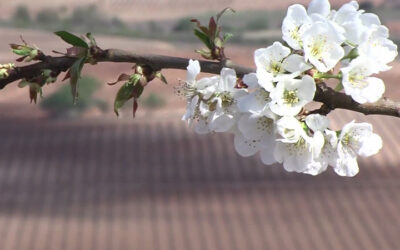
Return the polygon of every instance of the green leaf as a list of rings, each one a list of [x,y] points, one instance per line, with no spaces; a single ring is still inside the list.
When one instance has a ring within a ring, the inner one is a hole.
[[[210,60],[213,59],[212,53],[210,51],[204,50],[195,50],[195,52],[200,54],[203,58]]]
[[[122,73],[115,82],[106,83],[109,85],[114,85],[121,81],[128,81],[130,78],[130,76],[124,73]]]
[[[218,22],[221,17],[226,11],[230,11],[234,13],[236,12],[235,10],[229,7],[228,7],[224,9],[219,13],[217,15],[217,24]]]
[[[224,44],[224,42],[218,37],[217,36],[214,40],[215,47],[220,48],[222,48]]]
[[[78,96],[77,85],[78,81],[81,76],[81,72],[86,59],[86,57],[81,57],[83,58],[80,58],[71,66],[70,71],[70,80],[71,90],[73,97],[73,101],[75,105],[76,101],[76,100]]]
[[[89,39],[92,46],[96,46],[97,44],[97,42],[96,41],[91,33],[87,33],[86,35],[88,39]]]
[[[207,34],[204,33],[196,29],[195,28],[194,33],[204,44],[205,44],[207,48],[212,49],[212,45],[210,39]]]
[[[160,71],[156,73],[155,77],[156,77],[162,81],[163,83],[168,84],[168,83],[164,75],[163,75]]]
[[[74,46],[85,48],[89,48],[88,44],[82,39],[81,38],[70,33],[66,31],[59,31],[54,33],[62,39],[69,44],[70,44]]]
[[[31,50],[27,48],[25,49],[14,49],[12,50],[14,54],[15,53],[17,55],[22,56],[26,56],[30,54],[31,52]]]
[[[225,33],[223,37],[223,42],[225,43],[229,40],[234,36],[232,33]]]
[[[200,21],[196,19],[192,19],[191,22],[196,23],[196,26],[203,32],[207,35],[209,34],[209,32],[208,28],[202,25],[201,25]]]
[[[122,108],[127,101],[134,97],[137,98],[142,93],[143,89],[143,87],[139,84],[136,83],[139,81],[140,77],[131,77],[132,81],[129,81],[122,85],[117,94],[114,103],[114,111],[118,117],[120,108]]]

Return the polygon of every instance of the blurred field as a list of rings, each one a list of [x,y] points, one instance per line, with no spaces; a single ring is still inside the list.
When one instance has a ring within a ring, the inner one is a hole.
[[[10,16],[15,7],[22,4],[31,8],[35,14],[44,7],[49,8],[59,8],[63,7],[69,10],[75,7],[85,4],[94,4],[101,9],[106,11],[109,15],[116,15],[124,20],[131,21],[162,19],[167,19],[187,16],[187,14],[203,13],[207,11],[222,9],[228,6],[240,10],[273,10],[285,8],[292,4],[296,3],[307,4],[309,0],[291,0],[271,1],[267,2],[263,0],[244,1],[234,0],[219,0],[215,1],[203,0],[87,0],[83,1],[75,0],[70,0],[67,2],[59,0],[37,0],[33,1],[21,0],[14,0],[12,1],[0,0],[0,15],[6,17]],[[365,0],[359,2],[370,2],[377,5],[387,2],[393,4],[397,2],[390,0]],[[330,2],[335,6],[348,2],[345,0],[334,0]]]
[[[186,105],[185,101],[174,95],[173,89],[185,75],[185,71],[167,70],[165,74],[169,82],[168,87],[158,81],[152,82],[146,89],[143,98],[152,95],[162,97],[165,103],[159,108],[140,107],[136,119],[132,121],[130,109],[123,110],[123,118],[116,119],[111,107],[118,86],[103,86],[94,96],[106,101],[111,109],[104,113],[96,109],[89,109],[79,118],[54,120],[38,105],[29,104],[27,89],[20,89],[13,83],[0,92],[0,226],[0,250],[7,250],[154,250],[181,250],[308,249],[398,250],[400,245],[400,161],[398,155],[400,146],[399,119],[388,117],[356,115],[350,112],[336,111],[331,115],[334,128],[352,120],[373,122],[375,131],[384,138],[384,149],[377,156],[360,161],[360,174],[354,178],[341,178],[329,171],[318,178],[285,172],[281,166],[263,166],[258,157],[242,158],[234,152],[231,135],[197,135],[180,120]],[[201,44],[190,42],[120,37],[95,34],[100,48],[117,48],[148,53],[200,58],[192,52]],[[15,58],[10,52],[7,44],[17,42],[21,33],[29,43],[34,43],[48,53],[52,50],[65,51],[66,44],[48,31],[1,27],[0,63],[9,62]],[[104,83],[114,81],[120,73],[129,72],[132,65],[102,63],[96,66],[85,66],[84,75],[91,76]],[[269,44],[248,44],[244,42],[229,46],[226,52],[236,63],[253,66],[252,54],[255,49]],[[218,9],[227,2],[237,8],[266,8],[287,5],[289,1],[275,1],[269,5],[262,1],[214,1],[197,13],[204,15],[205,10]],[[381,74],[387,85],[386,96],[400,100],[400,64],[397,60],[391,71]],[[158,11],[185,18],[197,6],[178,2],[170,6],[171,1],[158,1]],[[128,16],[129,8],[112,9],[128,3],[149,6],[157,1],[116,1],[109,5],[110,1],[94,1],[100,6],[109,6],[108,14],[119,13]],[[0,13],[23,2],[33,8],[42,4],[51,7],[60,2],[46,0],[5,2],[0,0]],[[64,83],[58,82],[44,89],[44,96],[50,96]],[[133,18],[149,18],[144,7]],[[69,1],[70,7],[79,1]]]

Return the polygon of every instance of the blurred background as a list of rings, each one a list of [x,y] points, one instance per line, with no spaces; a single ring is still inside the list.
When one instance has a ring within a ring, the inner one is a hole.
[[[120,85],[109,86],[104,83],[115,81],[120,73],[129,73],[132,65],[102,63],[95,66],[85,66],[80,84],[80,100],[73,106],[68,83],[59,81],[46,87],[37,105],[30,104],[28,89],[12,84],[0,92],[0,250],[66,250],[185,249],[228,250],[262,249],[400,249],[400,144],[399,119],[379,116],[365,116],[343,111],[335,111],[330,116],[334,129],[354,119],[373,123],[375,131],[384,138],[384,147],[380,154],[368,159],[360,159],[360,174],[353,178],[338,177],[330,170],[317,177],[285,172],[281,166],[263,166],[258,157],[240,158],[233,149],[233,138],[229,135],[197,135],[180,120],[186,105],[185,101],[174,94],[174,88],[185,75],[185,71],[165,70],[169,86],[157,81],[150,82],[140,100],[137,116],[133,121],[129,103],[117,120],[111,105]],[[35,44],[47,54],[54,50],[64,52],[67,45],[51,32],[64,29],[80,35],[92,31],[101,48],[117,48],[140,52],[187,57],[200,59],[193,51],[202,47],[192,34],[193,24],[188,21],[193,17],[203,21],[228,6],[237,10],[236,14],[228,14],[221,20],[226,31],[235,34],[226,50],[227,56],[238,63],[253,67],[252,51],[280,39],[280,26],[287,7],[294,3],[308,4],[308,0],[250,1],[226,0],[66,0],[0,0],[0,64],[16,60],[7,44],[20,42],[20,34],[29,44]],[[400,0],[371,0],[359,2],[362,8],[378,14],[391,31],[391,39],[400,44]],[[392,70],[381,75],[387,84],[386,96],[400,100],[400,63],[396,60]],[[331,1],[335,8],[347,1]]]

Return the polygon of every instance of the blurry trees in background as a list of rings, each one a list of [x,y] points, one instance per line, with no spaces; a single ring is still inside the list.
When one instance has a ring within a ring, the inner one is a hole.
[[[79,117],[87,111],[93,108],[98,109],[104,113],[107,109],[107,104],[105,101],[98,99],[93,96],[96,91],[100,89],[104,85],[96,79],[91,77],[84,77],[80,79],[79,92],[79,101],[75,104],[73,104],[73,99],[71,94],[71,90],[69,85],[64,85],[60,87],[58,91],[46,97],[45,96],[40,103],[41,108],[49,112],[50,117],[55,118],[70,118]]]
[[[58,11],[51,9],[44,9],[40,11],[39,11],[36,18],[36,21],[41,24],[57,23],[60,22],[60,17]]]
[[[19,25],[23,25],[30,22],[31,19],[28,7],[24,5],[21,5],[17,7],[14,13],[12,18],[14,22],[15,22],[17,26]]]

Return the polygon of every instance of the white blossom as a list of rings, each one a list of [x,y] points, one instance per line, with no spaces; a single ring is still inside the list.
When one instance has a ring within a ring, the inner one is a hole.
[[[385,90],[384,82],[380,79],[375,77],[370,76],[378,71],[372,67],[375,65],[369,60],[362,57],[358,57],[350,63],[350,65],[346,67],[341,69],[342,73],[342,83],[346,94],[351,96],[355,101],[359,103],[374,102],[378,101],[382,96]]]
[[[235,148],[238,153],[243,156],[249,156],[253,155],[258,152],[260,152],[261,158],[264,164],[269,165],[276,162],[276,161],[273,155],[275,145],[276,135],[276,131],[275,124],[276,116],[271,113],[267,115],[243,114],[240,118],[238,122],[238,129],[240,132],[235,135]]]
[[[367,123],[355,123],[352,121],[344,126],[339,136],[338,140],[337,151],[338,157],[334,166],[335,171],[338,175],[345,176],[353,176],[357,174],[359,170],[357,159],[357,155],[361,156],[366,157],[376,154],[382,147],[382,140],[379,135],[372,132],[372,125]]]
[[[206,99],[211,97],[215,90],[215,87],[218,81],[219,77],[217,76],[196,80],[197,76],[200,72],[200,63],[196,60],[190,60],[187,69],[187,75],[186,80],[182,86],[178,90],[179,93],[184,96],[187,100],[187,109],[185,113],[181,119],[187,121],[189,125],[193,125],[193,121],[196,121],[195,128],[196,132],[201,134],[208,133],[209,130],[204,128],[206,127],[203,125],[207,123],[208,114],[205,111],[201,112],[201,107],[205,105],[202,99]]]
[[[336,66],[336,65],[344,55],[344,51],[341,45],[344,41],[344,37],[331,25],[327,22],[323,22],[317,21],[302,35],[302,40],[303,42],[305,59],[315,66],[318,71],[322,72],[326,72],[330,70]]]
[[[242,89],[235,88],[237,80],[236,72],[232,69],[226,68],[221,69],[221,75],[214,94],[212,98],[208,102],[209,110],[211,111],[208,122],[210,129],[216,132],[226,132],[230,130],[234,125],[238,116],[237,99],[242,96],[246,94],[246,90]]]
[[[338,157],[337,150],[337,137],[336,132],[327,129],[323,132],[319,131],[316,132],[318,137],[319,138],[323,137],[323,145],[321,150],[319,154],[315,154],[313,160],[308,166],[304,173],[312,175],[317,175],[327,170],[328,166],[336,163]]]
[[[280,42],[276,42],[267,48],[257,49],[254,54],[255,63],[257,67],[257,76],[259,85],[263,87],[267,91],[271,91],[274,86],[273,83],[279,81],[286,72],[299,74],[311,68],[311,66],[306,63],[304,57],[299,55],[295,54],[290,55],[291,51],[288,47],[283,46]]]
[[[269,107],[271,100],[269,92],[259,85],[257,77],[255,73],[251,73],[243,76],[243,83],[247,85],[249,92],[245,95],[238,98],[237,103],[240,112],[244,112],[244,113],[248,112],[254,114],[265,114],[269,112]]]
[[[270,106],[271,110],[276,114],[282,116],[293,116],[298,114],[305,105],[313,100],[316,89],[315,83],[313,78],[305,74],[302,79],[295,79],[290,76],[287,76],[277,83],[276,87],[272,90],[270,95],[272,100]]]
[[[314,133],[314,137],[317,138],[321,143],[323,140],[323,145],[321,151],[318,153],[317,151],[313,156],[313,160],[309,164],[307,168],[304,173],[312,175],[317,175],[325,171],[330,163],[334,161],[336,153],[337,137],[335,132],[327,129],[329,126],[329,119],[325,116],[318,114],[311,114],[306,117],[305,121],[308,128]]]
[[[286,16],[283,21],[282,28],[283,40],[288,43],[290,47],[296,50],[300,50],[303,46],[301,38],[303,33],[311,23],[311,19],[308,15],[306,10],[303,5],[296,4],[289,7]]]
[[[392,62],[396,58],[398,54],[397,45],[392,41],[388,39],[389,33],[388,29],[382,25],[379,26],[375,25],[367,31],[363,33],[362,38],[363,42],[359,45],[358,49],[359,55],[371,59],[370,62],[374,64],[376,68],[380,71],[386,71],[392,68],[388,64]]]
[[[351,44],[359,44],[361,41],[361,34],[365,31],[366,27],[363,22],[362,11],[358,10],[359,6],[356,1],[352,1],[344,5],[336,12],[332,15],[332,20],[343,28],[345,32],[344,33],[346,40]]]
[[[315,136],[311,137],[307,135],[301,123],[294,117],[286,116],[277,121],[277,129],[282,139],[278,139],[277,142],[274,153],[275,158],[278,162],[282,163],[286,171],[293,172],[306,172],[314,162],[314,160],[320,152],[324,142],[323,138],[320,133],[315,134]]]

